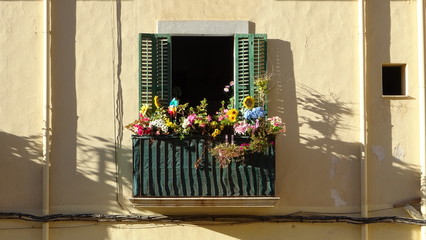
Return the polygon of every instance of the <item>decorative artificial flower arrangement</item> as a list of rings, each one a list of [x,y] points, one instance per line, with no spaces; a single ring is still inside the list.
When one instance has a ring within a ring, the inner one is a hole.
[[[234,98],[230,97],[228,101],[222,101],[222,107],[213,115],[208,114],[207,109],[208,104],[206,99],[202,100],[198,106],[189,108],[188,103],[183,104],[179,104],[178,100],[174,98],[167,107],[161,106],[158,95],[154,97],[153,106],[147,105],[143,105],[140,110],[139,118],[125,127],[137,135],[144,136],[171,135],[179,135],[181,139],[191,135],[202,135],[207,137],[209,143],[211,153],[221,167],[225,167],[232,161],[243,161],[245,155],[253,153],[260,153],[265,151],[269,146],[274,145],[275,136],[279,133],[285,132],[285,125],[279,116],[268,117],[265,110],[266,100],[270,76],[265,75],[255,80],[255,92],[254,96],[248,96],[243,99],[241,109],[234,109]],[[234,135],[247,136],[251,139],[248,143],[236,144],[234,141]],[[225,142],[218,144],[213,144],[214,140],[220,135],[225,135]],[[225,94],[233,91],[233,82],[231,81],[224,89]]]

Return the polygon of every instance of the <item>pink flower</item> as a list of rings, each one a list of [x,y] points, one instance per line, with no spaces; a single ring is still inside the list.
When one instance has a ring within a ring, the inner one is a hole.
[[[257,118],[256,121],[254,125],[249,125],[250,128],[254,130],[255,130],[259,127],[260,123],[259,125],[259,121]]]
[[[242,143],[241,145],[240,143],[240,148],[241,150],[248,149],[250,145],[249,143]]]
[[[190,115],[187,117],[187,119],[191,124],[195,121],[196,117],[196,114],[194,113]]]
[[[247,131],[249,126],[244,122],[241,122],[237,124],[234,127],[235,133],[238,134],[245,134]]]

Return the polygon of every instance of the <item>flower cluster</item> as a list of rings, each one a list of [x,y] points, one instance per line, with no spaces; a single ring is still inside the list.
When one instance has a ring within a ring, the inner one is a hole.
[[[220,167],[225,167],[233,160],[237,161],[241,161],[244,160],[244,149],[235,144],[223,143],[221,143],[212,148],[210,152],[213,156],[215,156],[216,160],[219,164]]]
[[[224,88],[224,92],[229,93],[227,92],[231,92],[230,91],[234,85],[234,81],[231,81],[228,86],[227,84]]]
[[[190,107],[188,109],[188,103],[180,105],[177,99],[173,99],[167,108],[161,106],[158,96],[154,97],[153,106],[145,105],[141,106],[139,119],[128,125],[126,127],[134,133],[138,135],[146,135],[150,136],[157,135],[180,135],[182,138],[191,134],[198,134],[211,136],[219,126],[207,112],[207,101],[203,100],[196,108]],[[216,135],[220,134],[216,130]]]
[[[140,114],[139,119],[126,126],[129,130],[138,135],[178,135],[183,138],[189,135],[202,135],[213,141],[220,135],[235,135],[248,136],[250,141],[241,145],[236,144],[232,141],[216,145],[210,148],[210,152],[215,158],[221,166],[225,166],[232,160],[243,160],[245,154],[264,151],[270,146],[274,144],[273,140],[277,134],[285,132],[285,125],[279,116],[268,117],[265,110],[267,87],[269,76],[264,76],[255,81],[256,86],[254,96],[246,96],[240,103],[236,104],[232,95],[227,101],[222,101],[222,106],[214,115],[210,115],[207,111],[208,101],[203,99],[197,107],[188,107],[188,103],[180,104],[174,97],[168,106],[161,106],[160,100],[158,96],[154,97],[152,106],[148,105],[143,105],[140,110]],[[224,87],[224,93],[228,94],[233,92],[234,82],[231,82]],[[234,107],[239,105],[242,105],[238,110]]]

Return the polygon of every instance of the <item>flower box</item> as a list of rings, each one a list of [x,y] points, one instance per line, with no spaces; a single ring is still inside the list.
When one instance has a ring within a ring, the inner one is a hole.
[[[162,198],[203,197],[262,197],[275,196],[275,151],[274,146],[270,146],[262,153],[247,154],[244,161],[231,161],[229,165],[221,168],[210,153],[207,138],[203,136],[188,136],[182,140],[177,136],[140,136],[132,135],[133,151],[133,198]],[[250,141],[248,137],[235,136],[236,145]],[[213,145],[224,141],[224,136],[219,136],[209,144]]]

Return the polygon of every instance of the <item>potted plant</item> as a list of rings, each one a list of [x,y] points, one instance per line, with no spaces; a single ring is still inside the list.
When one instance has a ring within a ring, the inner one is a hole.
[[[276,135],[285,131],[285,126],[281,118],[276,116],[268,117],[266,110],[266,98],[269,76],[264,76],[255,81],[256,89],[254,96],[246,96],[240,104],[240,108],[236,110],[233,96],[227,101],[222,101],[222,107],[214,114],[209,114],[207,110],[208,102],[204,98],[197,107],[189,107],[188,103],[180,104],[177,99],[173,99],[168,106],[161,106],[158,97],[154,97],[152,106],[143,105],[140,110],[139,118],[125,127],[134,132],[133,141],[134,187],[134,196],[251,196],[274,195],[275,165],[275,158],[274,147]],[[233,81],[223,89],[225,93],[232,92]]]

